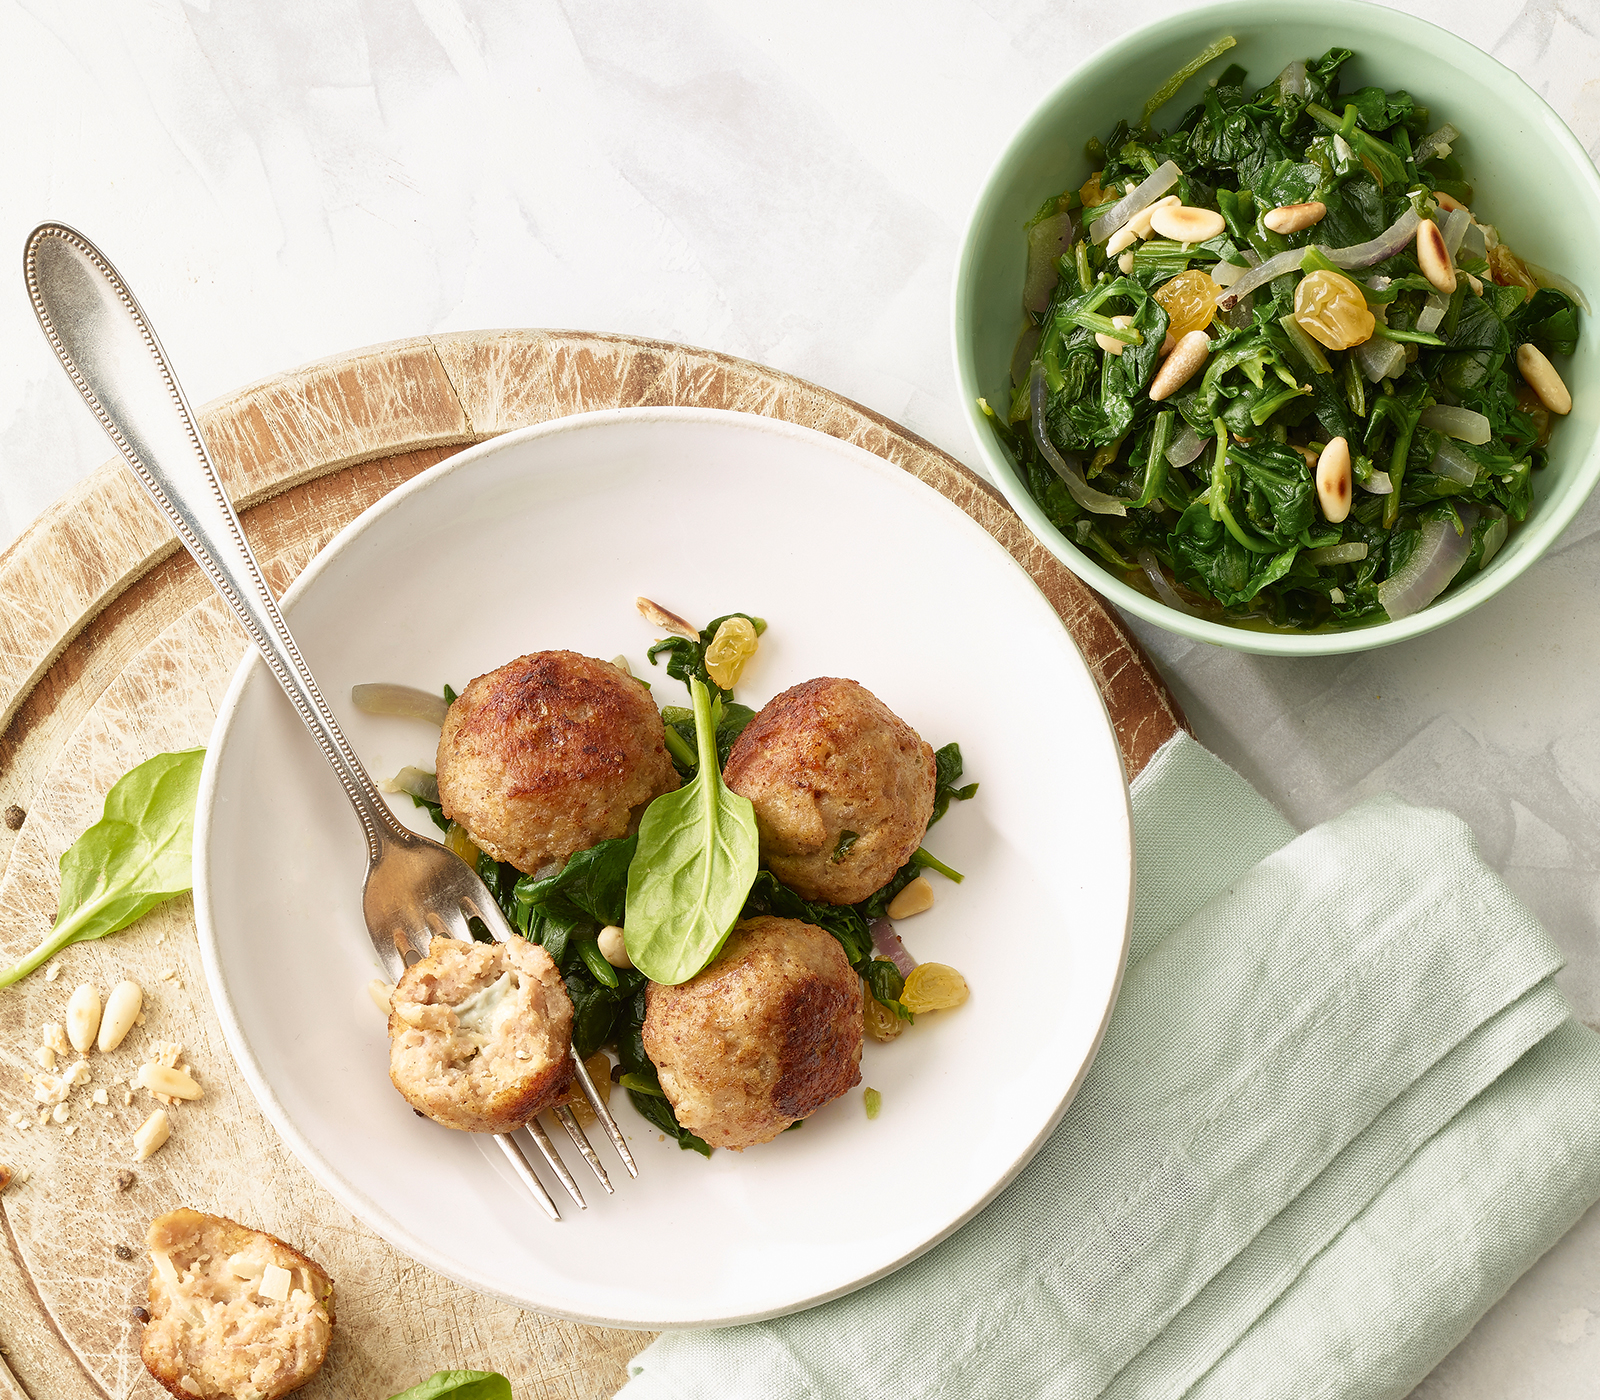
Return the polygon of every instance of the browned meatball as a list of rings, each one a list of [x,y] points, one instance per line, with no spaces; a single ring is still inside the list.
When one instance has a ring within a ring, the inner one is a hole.
[[[863,1027],[862,984],[837,941],[825,931],[801,921],[764,916],[737,925],[718,957],[695,977],[680,985],[648,984],[643,1043],[681,1124],[715,1146],[736,1150],[766,1142],[858,1083]]]
[[[250,1229],[227,1218],[180,1208],[154,1219],[146,1234],[153,1265],[148,1284],[148,1319],[142,1335],[141,1357],[152,1376],[181,1400],[274,1400],[307,1384],[324,1364],[334,1320],[333,1284],[319,1264],[270,1234]]]
[[[429,955],[407,970],[392,993],[389,1023],[392,1081],[413,1108],[442,1125],[469,1131],[504,1133],[513,1131],[561,1098],[572,1074],[570,1051],[573,1008],[558,970],[544,949],[518,938],[492,945],[438,937],[431,941]]]
[[[752,801],[759,832],[761,858],[780,879],[807,898],[838,904],[859,903],[884,885],[920,845],[933,809],[937,769],[932,747],[863,686],[849,679],[817,678],[791,688],[770,701],[748,725],[730,753],[724,775],[727,786]]]
[[[678,778],[665,747],[663,722],[646,686],[608,663],[563,650],[526,655],[472,681],[448,710],[438,745],[437,778],[443,813],[461,824],[481,849],[528,872],[635,829],[644,807],[659,794],[678,788]]]

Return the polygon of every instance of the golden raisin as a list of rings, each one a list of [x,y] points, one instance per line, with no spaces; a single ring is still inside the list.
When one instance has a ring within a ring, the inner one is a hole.
[[[1169,317],[1169,331],[1176,341],[1191,331],[1206,329],[1212,321],[1223,290],[1204,270],[1192,269],[1176,275],[1155,291],[1154,298],[1166,311]]]
[[[914,1014],[957,1007],[968,999],[969,989],[964,977],[954,968],[939,963],[921,963],[907,977],[900,1001]]]
[[[1329,349],[1344,350],[1371,339],[1377,321],[1358,286],[1342,274],[1326,270],[1317,270],[1304,277],[1296,289],[1294,315],[1302,330]]]
[[[705,663],[707,674],[716,685],[728,691],[735,685],[748,661],[755,653],[759,644],[757,633],[751,622],[747,618],[735,616],[728,618],[721,623],[705,652]]]
[[[1095,171],[1080,188],[1079,194],[1083,209],[1091,209],[1106,201],[1114,191],[1110,193],[1103,191],[1100,182],[1101,171]]]
[[[1524,289],[1526,301],[1537,291],[1537,284],[1522,262],[1507,245],[1500,243],[1489,249],[1487,259],[1492,280],[1501,286],[1518,286]]]
[[[568,1106],[582,1127],[588,1128],[598,1120],[578,1079],[574,1074],[565,1097],[553,1107]],[[598,1052],[583,1062],[602,1101],[609,1106],[609,1095],[612,1084],[610,1061],[604,1052]]]
[[[475,869],[480,852],[465,828],[452,820],[447,830],[443,844],[464,861]]]
[[[864,1026],[867,1034],[880,1043],[892,1040],[898,1036],[907,1024],[895,1012],[878,1001],[863,983],[864,1011]]]

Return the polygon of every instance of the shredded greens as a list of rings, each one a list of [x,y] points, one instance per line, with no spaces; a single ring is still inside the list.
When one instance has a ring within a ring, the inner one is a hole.
[[[1031,224],[1073,211],[1077,241],[1059,259],[1047,309],[1029,314],[1013,365],[1014,396],[1005,422],[989,415],[1015,456],[1022,481],[1052,523],[1081,549],[1140,588],[1203,617],[1267,628],[1330,629],[1383,621],[1398,604],[1393,580],[1444,521],[1457,542],[1432,571],[1428,596],[1406,593],[1406,612],[1484,567],[1533,504],[1535,475],[1545,464],[1552,417],[1518,374],[1514,350],[1526,342],[1548,355],[1572,354],[1578,338],[1578,306],[1463,209],[1475,193],[1450,144],[1460,137],[1404,91],[1339,86],[1350,51],[1336,48],[1252,89],[1238,64],[1221,70],[1169,131],[1150,130],[1150,119],[1187,81],[1232,45],[1219,40],[1152,95],[1137,128],[1124,121],[1086,147],[1094,172],[1082,187],[1045,202]],[[1113,255],[1089,237],[1090,224],[1169,160],[1181,171],[1171,190],[1183,205],[1220,214],[1222,232],[1192,245],[1153,232]],[[1211,338],[1205,369],[1159,402],[1149,397],[1168,330],[1206,329]],[[1456,289],[1444,296],[1422,271],[1416,239],[1392,238],[1408,209],[1450,234]],[[1350,450],[1353,503],[1340,520],[1319,503],[1314,466],[1325,445],[1342,437]],[[1366,339],[1336,349],[1315,333],[1315,289],[1345,297],[1332,313],[1340,326],[1372,325]],[[1425,423],[1437,404],[1482,415],[1487,441],[1456,440]],[[1275,208],[1314,202],[1326,211],[1311,227],[1280,234],[1264,221]],[[1231,304],[1227,288],[1268,259],[1291,253],[1286,270]],[[1378,261],[1363,261],[1353,250],[1389,234]]]

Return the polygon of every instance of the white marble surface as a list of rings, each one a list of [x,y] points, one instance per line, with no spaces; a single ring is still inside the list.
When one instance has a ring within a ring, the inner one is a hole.
[[[27,230],[45,217],[67,220],[100,242],[140,294],[196,402],[328,353],[421,332],[508,325],[608,329],[681,340],[761,360],[825,384],[893,417],[975,465],[956,399],[947,328],[950,280],[966,212],[996,150],[1042,93],[1089,52],[1175,4],[1108,5],[1071,0],[921,0],[916,4],[595,0],[0,0],[0,248],[19,256]],[[1349,659],[1285,664],[1190,645],[1141,626],[1204,739],[1305,825],[1381,788],[1455,809],[1472,823],[1488,856],[1551,927],[1569,958],[1562,982],[1584,1020],[1600,1024],[1600,631],[1600,499],[1581,514],[1547,559],[1475,615],[1416,643]],[[1592,1397],[1600,1374],[1600,1209],[1520,1283],[1417,1392],[1431,1400]],[[109,451],[45,348],[16,275],[0,285],[0,547]],[[1593,154],[1600,149],[1600,5],[1591,0],[1405,0],[1403,5],[1491,51],[1545,96]]]

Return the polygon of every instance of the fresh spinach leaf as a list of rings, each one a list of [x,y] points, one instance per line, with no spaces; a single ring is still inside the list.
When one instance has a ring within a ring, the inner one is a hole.
[[[932,826],[944,816],[952,801],[968,801],[977,794],[979,784],[975,782],[959,787],[955,785],[963,773],[963,761],[959,745],[953,741],[935,752],[936,772],[936,786],[933,810],[927,825]]]
[[[757,872],[759,842],[752,803],[723,784],[717,760],[710,691],[693,676],[689,683],[694,704],[699,765],[695,777],[684,787],[656,798],[645,811],[626,882],[626,945],[632,964],[652,980],[671,985],[689,980],[715,957],[739,916]]]
[[[437,1372],[427,1380],[391,1398],[391,1400],[512,1400],[512,1390],[506,1377],[497,1373],[462,1370]]]
[[[190,890],[194,805],[205,752],[202,747],[173,753],[158,754],[130,770],[108,791],[101,820],[86,831],[60,858],[61,885],[57,918],[50,934],[31,952],[0,975],[0,987],[11,986],[70,944],[97,939],[127,927],[155,906]]]

